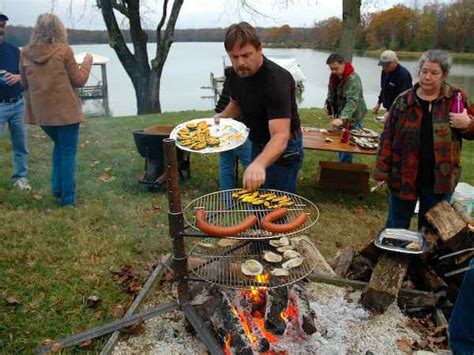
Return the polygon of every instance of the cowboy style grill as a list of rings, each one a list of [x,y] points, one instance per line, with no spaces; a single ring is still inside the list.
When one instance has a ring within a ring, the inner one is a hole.
[[[169,230],[173,246],[173,269],[177,283],[178,301],[187,318],[212,354],[223,354],[222,348],[189,303],[191,296],[188,283],[192,280],[203,281],[223,287],[248,290],[261,287],[272,288],[287,286],[301,280],[314,270],[315,264],[310,255],[317,250],[309,240],[301,239],[294,245],[294,249],[304,257],[303,263],[297,267],[290,269],[288,276],[280,277],[271,275],[271,266],[261,258],[264,250],[271,250],[269,240],[297,234],[313,226],[319,218],[319,209],[310,201],[297,195],[275,190],[268,190],[279,196],[288,195],[293,203],[288,209],[288,213],[279,223],[290,221],[303,212],[309,216],[301,226],[286,234],[268,232],[261,229],[259,222],[248,230],[227,238],[236,240],[235,244],[223,247],[217,244],[224,238],[211,237],[199,231],[196,226],[195,211],[199,208],[204,208],[207,214],[207,222],[221,226],[230,226],[240,222],[253,213],[259,220],[272,210],[262,206],[255,206],[231,199],[233,190],[220,191],[202,196],[189,203],[183,212],[181,205],[176,144],[173,139],[165,139],[163,143],[166,169],[169,212]],[[264,277],[246,276],[240,272],[240,264],[249,259],[256,259],[264,265]],[[202,240],[191,248],[190,253],[186,254],[184,238],[201,238]],[[188,261],[190,257],[198,259],[199,264],[188,271]]]

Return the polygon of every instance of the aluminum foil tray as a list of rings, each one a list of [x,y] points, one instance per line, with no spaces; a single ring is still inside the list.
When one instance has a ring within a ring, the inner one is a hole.
[[[422,254],[426,249],[427,245],[426,240],[423,234],[419,232],[416,232],[405,229],[389,229],[389,228],[381,231],[374,240],[374,244],[379,248],[389,251],[407,254]]]

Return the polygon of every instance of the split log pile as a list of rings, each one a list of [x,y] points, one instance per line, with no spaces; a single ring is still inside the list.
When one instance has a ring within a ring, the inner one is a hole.
[[[384,312],[397,298],[399,306],[408,314],[413,315],[433,311],[434,307],[449,307],[455,300],[464,273],[452,275],[448,273],[468,265],[470,259],[474,257],[474,221],[464,211],[461,205],[454,203],[440,202],[424,215],[431,227],[422,230],[427,241],[427,249],[423,254],[415,255],[410,255],[384,251],[376,247],[372,240],[357,250],[351,248],[341,249],[329,263],[339,277],[368,282],[362,293],[360,302],[363,306],[376,312]],[[418,297],[402,297],[403,291],[407,289],[427,291],[431,294],[422,294]],[[458,255],[439,260],[441,256],[460,251]]]

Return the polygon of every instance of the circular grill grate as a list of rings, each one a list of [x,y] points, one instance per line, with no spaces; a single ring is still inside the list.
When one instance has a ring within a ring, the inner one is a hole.
[[[269,241],[265,240],[257,241],[235,240],[233,245],[223,247],[219,245],[223,239],[209,238],[205,239],[193,246],[189,253],[189,261],[193,264],[199,264],[190,271],[198,278],[204,281],[223,287],[238,289],[249,289],[262,287],[269,288],[276,288],[292,284],[302,279],[311,273],[315,269],[316,265],[314,256],[317,252],[315,246],[308,240],[303,237],[294,237],[290,239],[295,251],[301,254],[304,258],[304,262],[298,267],[289,270],[289,276],[285,277],[272,276],[271,271],[275,268],[280,268],[283,261],[279,263],[269,263],[263,259],[263,252],[269,250],[277,253],[276,248],[270,245]],[[242,273],[241,268],[241,264],[250,259],[258,260],[265,268],[262,274],[258,276],[247,276]]]
[[[195,229],[200,230],[196,227],[195,212],[197,208],[203,207],[207,214],[208,222],[216,225],[225,226],[229,226],[237,224],[252,214],[256,215],[259,220],[273,210],[263,205],[256,206],[249,203],[233,199],[232,194],[242,190],[239,189],[219,191],[202,196],[194,200],[187,205],[184,210],[184,217],[186,222]],[[304,224],[294,231],[290,233],[284,234],[287,236],[299,233],[309,228],[315,224],[319,217],[319,211],[315,204],[303,197],[287,192],[270,189],[263,189],[259,190],[260,195],[272,193],[278,197],[289,197],[294,204],[288,207],[288,214],[280,222],[290,221],[303,212],[307,213],[308,217]],[[259,222],[250,229],[239,234],[227,237],[235,239],[270,239],[281,237],[283,234],[275,234],[259,228]]]

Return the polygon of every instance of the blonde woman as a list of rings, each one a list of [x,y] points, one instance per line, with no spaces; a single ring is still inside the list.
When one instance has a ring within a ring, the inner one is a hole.
[[[29,44],[22,50],[21,65],[21,71],[23,83],[26,91],[26,102],[25,119],[26,123],[39,125],[52,140],[54,144],[52,170],[52,192],[59,200],[60,206],[75,205],[75,176],[76,156],[79,137],[79,124],[85,120],[82,111],[81,102],[74,88],[84,86],[88,78],[92,63],[92,56],[87,53],[82,64],[78,65],[74,58],[73,52],[67,41],[67,35],[65,27],[57,16],[53,14],[43,14],[38,17],[36,25],[33,30]]]

